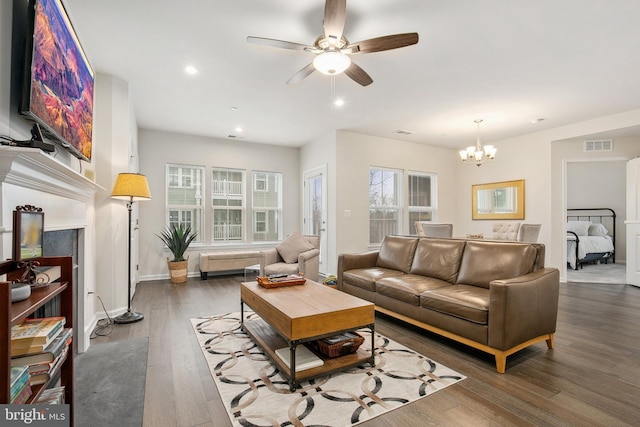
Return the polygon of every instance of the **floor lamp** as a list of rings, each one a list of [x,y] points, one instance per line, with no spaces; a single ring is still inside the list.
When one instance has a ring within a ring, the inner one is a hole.
[[[133,323],[143,319],[144,315],[131,310],[131,251],[131,229],[132,205],[134,201],[142,201],[151,199],[151,196],[147,180],[144,175],[135,173],[120,173],[117,178],[111,196],[113,198],[127,201],[128,217],[128,311],[114,318],[114,323],[121,324]]]

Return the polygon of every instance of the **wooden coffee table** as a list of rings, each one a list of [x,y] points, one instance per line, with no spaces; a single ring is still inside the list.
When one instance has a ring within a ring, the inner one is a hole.
[[[288,379],[290,390],[294,391],[301,381],[365,363],[375,364],[374,347],[375,320],[374,304],[307,279],[304,285],[270,288],[265,288],[254,282],[241,283],[241,317],[242,327],[264,351]],[[296,372],[295,363],[295,355],[297,346],[303,343],[362,328],[369,328],[371,335],[371,354],[361,348],[355,353],[333,358],[322,357],[324,365]],[[276,355],[275,349],[289,347],[291,368]],[[246,303],[261,319],[244,319],[244,307]]]

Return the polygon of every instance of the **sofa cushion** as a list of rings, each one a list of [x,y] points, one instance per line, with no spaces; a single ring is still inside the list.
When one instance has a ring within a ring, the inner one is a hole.
[[[536,247],[530,244],[514,243],[502,243],[475,241],[468,241],[465,246],[461,264],[456,283],[479,286],[489,288],[490,282],[494,280],[501,280],[514,278],[532,272],[536,258],[537,251]]]
[[[476,286],[462,285],[450,285],[425,292],[420,295],[420,305],[423,307],[460,318],[468,321],[480,324],[488,324],[489,298],[489,289]]]
[[[389,235],[384,238],[380,248],[377,261],[375,266],[394,270],[398,270],[407,273],[410,271],[418,239],[398,236],[391,236]]]
[[[277,246],[276,249],[282,259],[287,263],[297,263],[299,254],[315,248],[311,243],[309,243],[299,232],[295,232],[290,235]]]
[[[413,274],[421,275],[443,280],[451,283],[455,283],[465,245],[465,241],[452,240],[446,239],[421,239],[418,243],[410,272]]]
[[[411,274],[408,274],[400,276],[384,278],[376,281],[375,287],[378,294],[387,296],[416,306],[420,306],[420,294],[426,291],[452,285],[448,282],[434,278]]]
[[[376,291],[376,282],[381,279],[388,277],[400,276],[405,274],[400,271],[375,267],[368,267],[370,268],[354,269],[343,272],[343,281],[355,286],[371,291]]]

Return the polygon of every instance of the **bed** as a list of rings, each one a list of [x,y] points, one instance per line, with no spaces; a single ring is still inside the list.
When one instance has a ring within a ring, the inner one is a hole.
[[[567,209],[567,262],[571,268],[576,270],[586,263],[606,263],[610,260],[615,263],[615,228],[616,215],[614,210],[609,208],[583,208],[581,209]]]

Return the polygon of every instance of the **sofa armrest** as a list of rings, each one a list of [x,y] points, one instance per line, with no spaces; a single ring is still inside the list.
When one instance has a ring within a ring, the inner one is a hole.
[[[272,249],[267,249],[260,252],[260,270],[259,274],[264,277],[264,267],[267,265],[273,264],[281,261],[279,254],[275,248],[270,248]]]
[[[342,289],[343,276],[343,272],[349,270],[362,268],[375,267],[378,257],[379,251],[371,251],[366,253],[346,254],[340,254],[338,258],[337,287],[337,289]]]
[[[554,334],[556,327],[559,292],[559,271],[555,268],[542,268],[526,275],[506,280],[495,280],[490,283],[490,297],[488,339],[488,345],[501,350],[505,350],[534,338],[547,334]]]
[[[310,250],[300,253],[298,257],[298,271],[304,275],[304,277],[314,281],[319,281],[319,249],[314,248]]]

